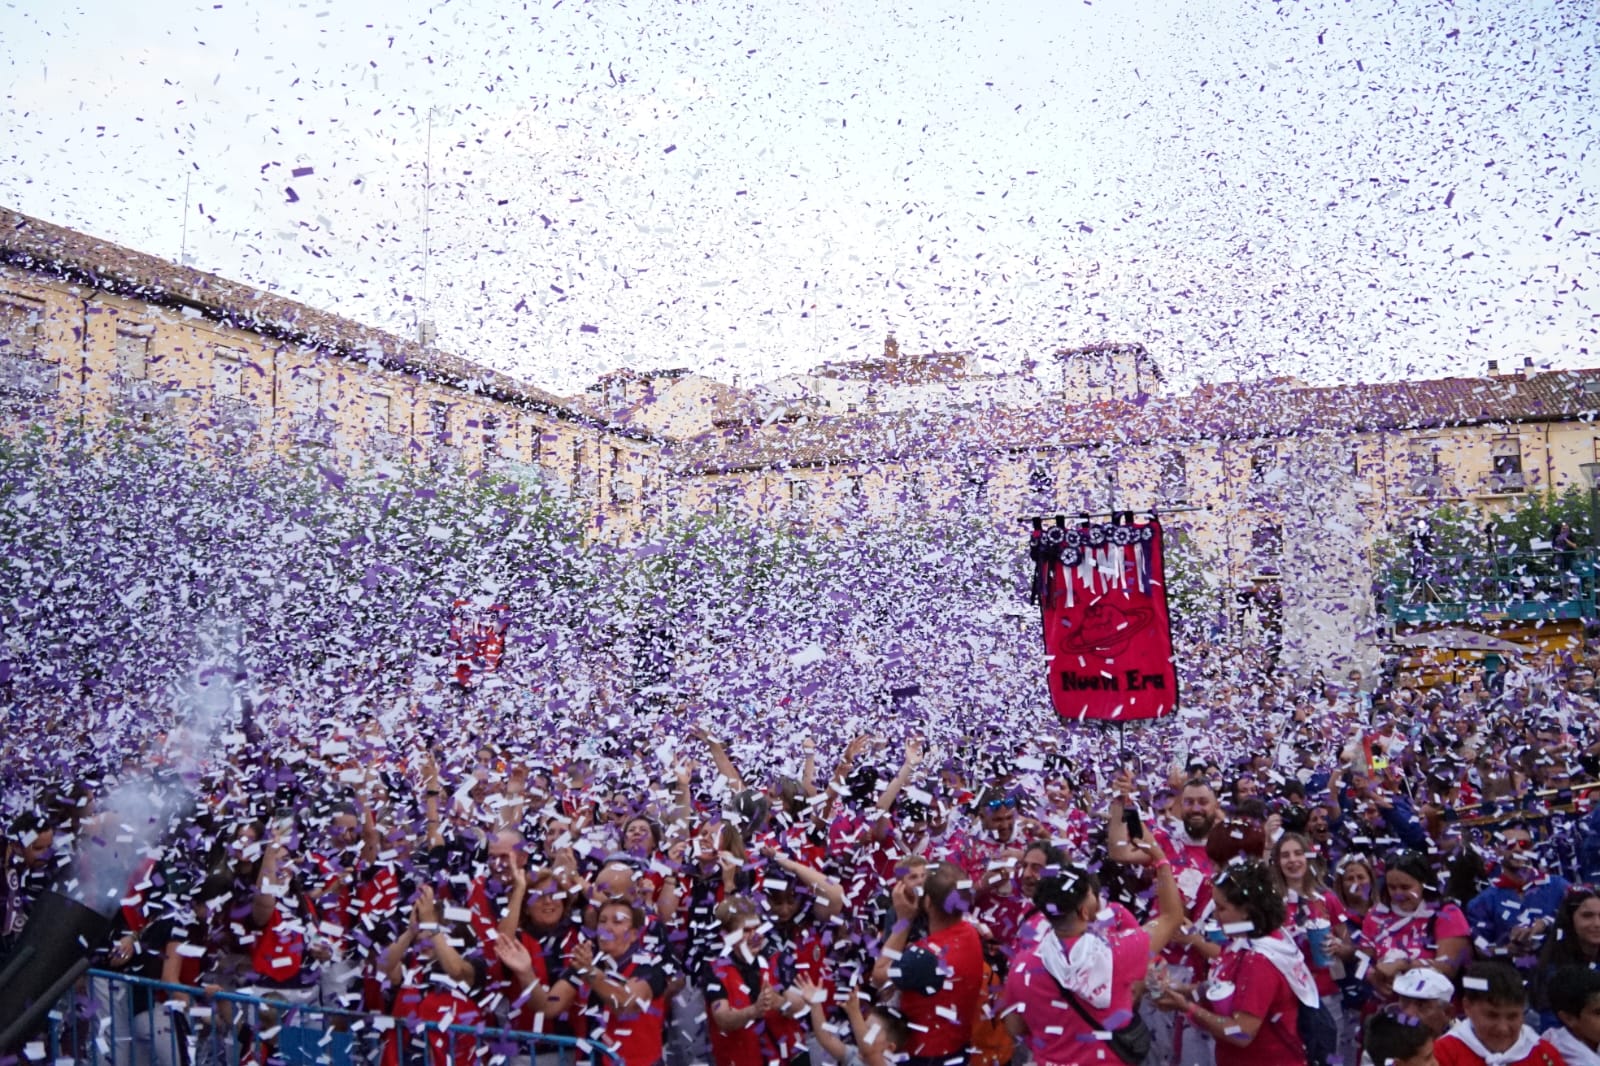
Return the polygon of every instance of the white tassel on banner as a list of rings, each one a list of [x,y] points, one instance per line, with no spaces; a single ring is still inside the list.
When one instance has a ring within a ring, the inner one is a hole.
[[[1109,543],[1100,548],[1100,568],[1107,591],[1122,587],[1124,575],[1123,568],[1123,547]]]

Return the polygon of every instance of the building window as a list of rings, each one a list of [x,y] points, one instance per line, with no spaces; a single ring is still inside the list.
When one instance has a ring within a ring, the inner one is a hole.
[[[858,503],[864,499],[865,492],[863,476],[859,475],[850,475],[845,478],[845,495],[851,501]]]
[[[42,301],[6,294],[0,301],[0,358],[31,358],[39,354],[45,305]]]
[[[301,369],[291,373],[291,399],[294,417],[300,420],[310,420],[319,417],[322,413],[324,398],[324,380],[320,371]]]
[[[1521,442],[1519,437],[1510,437],[1497,440],[1493,442],[1491,477],[1491,487],[1498,492],[1514,493],[1524,491],[1525,483],[1522,461]]]
[[[1085,378],[1086,385],[1090,388],[1099,388],[1107,383],[1106,369],[1100,357],[1092,353],[1087,353],[1084,358]]]
[[[811,497],[811,485],[805,479],[788,479],[787,484],[789,503],[798,510],[804,510],[808,509]]]
[[[486,458],[498,456],[501,442],[500,435],[501,428],[499,418],[495,413],[490,412],[484,414],[481,419],[482,441],[483,453]]]
[[[855,403],[849,403],[847,406],[847,413],[852,414],[857,414],[859,410],[859,405]],[[831,407],[831,400],[830,405]]]
[[[968,465],[963,472],[963,478],[966,498],[972,505],[982,505],[987,501],[988,486],[987,468],[977,461]]]
[[[1165,453],[1161,458],[1158,473],[1158,494],[1161,502],[1169,505],[1185,503],[1188,497],[1186,458],[1183,453],[1176,451]]]
[[[912,501],[918,503],[926,502],[927,494],[923,476],[920,472],[910,472],[907,479],[908,498]]]
[[[1409,495],[1420,496],[1434,495],[1442,491],[1442,479],[1439,455],[1435,442],[1431,440],[1412,441],[1407,452]]]
[[[450,414],[449,405],[440,401],[428,401],[428,419],[429,433],[438,443],[448,443],[450,435]]]
[[[384,392],[373,392],[368,394],[367,413],[367,424],[370,431],[387,433],[390,429],[392,414],[392,396]]]
[[[1268,444],[1255,447],[1251,452],[1251,462],[1250,479],[1252,484],[1257,485],[1267,484],[1271,478],[1277,464],[1276,446]]]
[[[214,399],[226,401],[241,402],[245,400],[244,387],[244,374],[245,362],[244,353],[236,350],[219,347],[214,350],[212,362],[212,389]]]
[[[1278,573],[1283,551],[1283,531],[1280,525],[1273,523],[1265,523],[1255,528],[1252,532],[1251,548],[1258,573]]]
[[[151,339],[149,334],[120,328],[116,335],[115,357],[116,361],[116,372],[120,380],[125,382],[142,381],[148,378],[148,368],[149,350]]]

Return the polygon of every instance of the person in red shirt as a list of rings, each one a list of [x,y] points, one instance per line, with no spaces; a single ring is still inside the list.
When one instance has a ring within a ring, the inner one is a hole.
[[[873,982],[883,989],[894,987],[900,990],[900,1008],[911,1030],[905,1066],[961,1066],[965,1061],[984,989],[984,962],[979,932],[965,917],[972,904],[972,888],[965,871],[951,862],[930,868],[919,899],[916,889],[902,879],[891,895],[896,922],[873,967]],[[929,934],[907,947],[910,925],[920,915],[927,919]]]
[[[1471,963],[1462,972],[1462,1000],[1465,1017],[1434,1043],[1434,1053],[1440,1066],[1561,1066],[1564,1061],[1559,1053],[1532,1028],[1526,1024],[1527,992],[1521,977],[1511,964],[1495,960]]]
[[[785,990],[773,956],[767,951],[756,906],[745,897],[734,897],[720,902],[715,912],[724,940],[724,951],[706,964],[708,982],[705,995],[711,1021],[710,1040],[713,1060],[717,1066],[761,1066],[765,1063],[787,1063],[805,1051],[805,1028],[786,1012]]]
[[[1213,969],[1208,983],[1191,989],[1169,984],[1156,998],[1157,1007],[1184,1013],[1191,1022],[1214,1039],[1216,1066],[1306,1066],[1306,1053],[1298,1028],[1299,1006],[1319,1007],[1316,985],[1297,945],[1282,929],[1286,916],[1285,904],[1266,865],[1256,860],[1229,865],[1213,880],[1215,916],[1231,939]]]
[[[662,1059],[667,976],[661,968],[646,961],[640,949],[646,915],[634,902],[618,898],[600,904],[596,918],[595,941],[581,940],[572,951],[572,971],[546,987],[523,961],[526,949],[508,942],[501,958],[518,977],[535,1009],[552,1018],[568,1013],[583,992],[600,1026],[591,1034],[616,1052],[623,1066],[658,1066]]]

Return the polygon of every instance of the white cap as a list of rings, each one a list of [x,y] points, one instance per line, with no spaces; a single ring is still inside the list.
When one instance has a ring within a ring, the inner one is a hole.
[[[1393,987],[1395,994],[1404,998],[1450,1002],[1454,996],[1454,986],[1452,981],[1441,972],[1428,966],[1409,970],[1394,979]]]

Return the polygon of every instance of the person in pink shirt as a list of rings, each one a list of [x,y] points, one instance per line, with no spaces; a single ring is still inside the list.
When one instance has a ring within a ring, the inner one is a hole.
[[[1286,930],[1300,949],[1316,983],[1318,993],[1338,1036],[1337,1051],[1340,1062],[1354,1062],[1355,1019],[1345,1020],[1341,993],[1333,973],[1344,974],[1342,959],[1354,956],[1347,913],[1337,893],[1324,882],[1309,839],[1304,835],[1286,831],[1271,847],[1271,866],[1286,906]]]
[[[1439,901],[1438,878],[1425,855],[1414,851],[1401,851],[1387,858],[1381,889],[1380,903],[1367,914],[1363,923],[1363,952],[1370,961],[1365,977],[1385,1000],[1392,997],[1394,979],[1411,968],[1430,967],[1452,978],[1472,954],[1470,925],[1458,905]]]
[[[1171,938],[1161,957],[1175,982],[1182,984],[1203,980],[1215,946],[1206,944],[1199,926],[1211,908],[1213,863],[1206,845],[1220,815],[1216,792],[1204,779],[1190,778],[1176,800],[1177,824],[1153,827],[1151,834],[1171,863],[1180,892],[1186,924]],[[1162,1066],[1211,1066],[1212,1056],[1208,1040],[1181,1016],[1146,1008],[1144,1016],[1154,1035],[1155,1054],[1151,1061]],[[1129,818],[1136,813],[1134,801],[1135,784],[1132,774],[1123,770],[1114,780],[1107,827],[1108,856],[1111,861],[1136,866],[1150,865],[1150,853],[1132,844]]]
[[[1006,980],[1002,1011],[1008,1031],[1027,1044],[1036,1062],[1067,1066],[1107,1063],[1106,1034],[1114,1034],[1122,1042],[1149,1033],[1135,1012],[1135,986],[1143,980],[1151,956],[1162,949],[1183,921],[1180,896],[1171,863],[1148,835],[1140,844],[1152,855],[1163,914],[1143,928],[1121,904],[1103,905],[1097,880],[1084,868],[1070,863],[1060,848],[1045,849],[1043,871],[1032,893],[1034,911],[1048,922],[1035,949],[1016,958]]]

